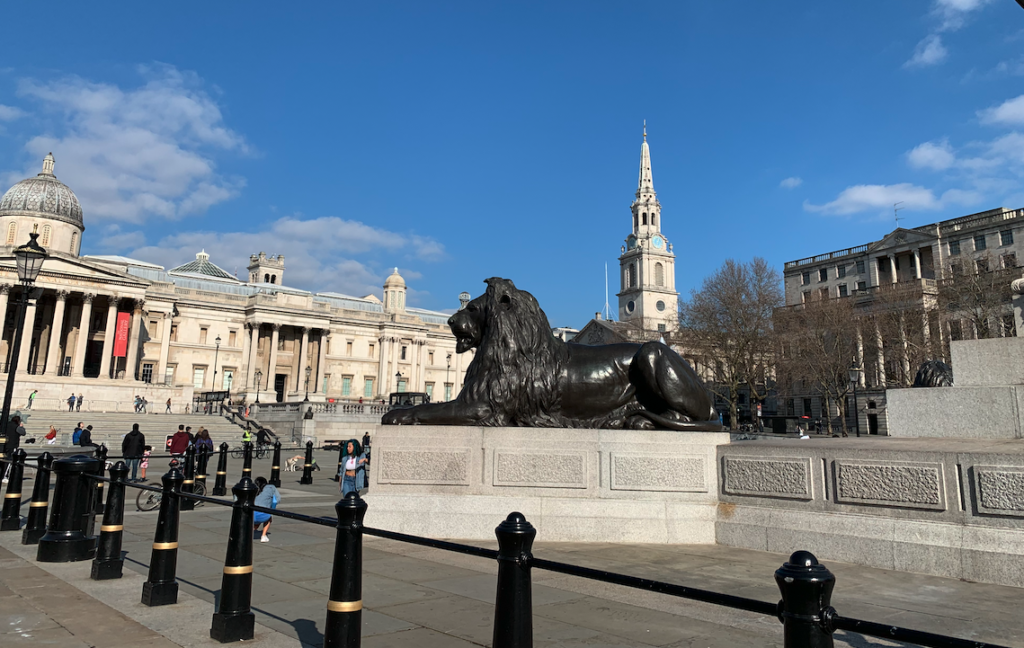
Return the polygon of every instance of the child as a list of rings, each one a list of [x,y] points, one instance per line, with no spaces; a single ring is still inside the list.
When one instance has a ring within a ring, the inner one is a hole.
[[[273,485],[269,484],[265,477],[260,476],[256,478],[255,483],[259,488],[259,492],[255,499],[254,504],[261,507],[274,509],[280,501],[280,496],[279,492]],[[253,517],[254,524],[253,529],[254,532],[258,530],[261,524],[263,525],[261,540],[260,541],[264,543],[269,542],[268,531],[272,521],[272,515],[262,512],[254,512]]]
[[[140,465],[140,476],[139,481],[143,482],[147,481],[146,477],[146,473],[148,466],[148,461],[152,451],[152,446],[146,444],[144,451],[142,461]]]

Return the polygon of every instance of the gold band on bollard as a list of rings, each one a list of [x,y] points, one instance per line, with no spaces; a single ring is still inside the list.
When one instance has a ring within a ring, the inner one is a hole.
[[[170,542],[158,543],[154,542],[151,548],[158,550],[169,550],[178,548],[178,542]]]
[[[309,463],[305,464],[304,463],[304,467],[311,467],[312,464],[307,464]]]
[[[7,493],[4,498],[21,498],[21,493]]]
[[[45,507],[47,506],[47,502],[43,501],[39,502],[31,502],[30,504],[30,508],[34,508]]]
[[[222,472],[218,471],[217,473],[216,471],[216,475],[224,475],[228,474],[226,472]]]
[[[199,479],[205,479],[206,477],[206,475],[204,474],[200,475],[197,475],[196,478]]]
[[[194,484],[194,480],[183,480],[182,484]]]
[[[328,611],[345,613],[358,611],[362,609],[363,605],[361,600],[358,601],[344,602],[329,600],[327,607]]]
[[[223,569],[223,573],[229,575],[234,575],[251,574],[253,571],[253,565],[248,565],[246,566],[225,566]]]
[[[104,483],[104,482],[101,481],[97,483],[97,488],[102,488]]]
[[[123,525],[101,525],[101,532],[116,532],[123,531]]]
[[[251,472],[252,469],[250,468],[243,468],[243,472]]]
[[[271,467],[273,468],[271,469],[280,469],[280,466],[276,465]]]

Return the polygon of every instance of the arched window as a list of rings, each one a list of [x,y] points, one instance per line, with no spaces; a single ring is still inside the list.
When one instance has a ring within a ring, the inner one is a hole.
[[[43,227],[41,238],[40,236],[40,244],[45,247],[50,245],[50,241],[52,229],[48,224]]]
[[[72,234],[70,248],[70,253],[74,254],[77,253],[78,235],[80,234],[77,232],[73,232]]]
[[[659,287],[664,286],[664,268],[663,264],[659,262],[655,264],[655,285]]]
[[[271,275],[270,279],[270,283],[272,284],[276,284],[276,275]]]
[[[637,283],[636,274],[636,268],[635,264],[630,264],[628,270],[628,285],[627,287],[631,288],[636,287]]]
[[[642,223],[643,225],[647,225],[648,223],[647,215],[648,214],[644,213],[642,215]]]
[[[11,222],[8,227],[6,245],[12,245],[15,243],[17,231],[17,222]]]
[[[638,221],[639,219],[638,215],[634,214],[634,219],[633,217],[634,223],[634,228],[635,230],[638,226]]]
[[[264,283],[269,283],[270,281],[269,282],[270,276],[269,278],[269,273],[268,273],[264,275]]]
[[[652,213],[650,218],[650,222],[652,226],[656,225],[656,214]]]

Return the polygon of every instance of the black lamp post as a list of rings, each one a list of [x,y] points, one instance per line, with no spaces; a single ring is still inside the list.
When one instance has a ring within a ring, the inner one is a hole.
[[[451,366],[452,354],[449,352],[447,355],[447,367],[446,371],[445,394],[445,399],[446,401],[450,400],[449,386],[450,382],[450,370]]]
[[[856,436],[860,437],[859,420],[859,416],[857,398],[857,387],[863,370],[859,364],[853,364],[848,371],[848,377],[853,388],[854,398],[854,412]]]
[[[398,392],[399,390],[399,381],[402,377],[402,373],[399,371],[400,372],[396,372],[395,376],[396,380],[396,384],[395,391]]]
[[[8,434],[8,425],[15,378],[22,340],[29,294],[29,290],[36,280],[40,272],[42,265],[48,254],[37,242],[38,235],[35,231],[30,234],[30,241],[14,250],[19,280],[22,284],[21,298],[19,302],[17,323],[8,371],[5,393],[0,420],[0,436],[6,440]],[[9,444],[5,443],[4,448],[5,453]]]
[[[310,365],[305,368],[305,395],[304,402],[309,402],[308,393],[309,381],[310,379],[312,369]]]
[[[260,402],[259,398],[262,376],[262,370],[257,370],[254,372],[254,376],[257,382],[257,391],[255,403],[257,406]]]
[[[217,381],[217,368],[219,352],[219,347],[222,341],[219,335],[215,339],[215,356],[212,389],[211,391],[217,391],[216,383]]]

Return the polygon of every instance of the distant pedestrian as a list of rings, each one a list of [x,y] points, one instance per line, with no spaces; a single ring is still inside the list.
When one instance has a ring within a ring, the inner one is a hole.
[[[365,469],[366,457],[356,439],[351,439],[346,442],[345,450],[342,456],[341,477],[341,493],[343,498],[350,492],[357,492],[365,487]]]
[[[177,431],[172,437],[170,441],[169,449],[171,456],[179,456],[184,454],[190,443],[190,439],[188,434],[185,430],[183,425],[179,425]]]
[[[134,398],[134,409],[135,413],[139,413],[141,404],[141,400],[139,396],[137,394]]]
[[[82,405],[84,401],[84,396],[80,393],[78,396],[76,403],[76,412],[81,410]]]
[[[259,490],[254,502],[255,506],[266,508],[274,509],[280,501],[280,493],[265,477],[261,476],[256,478],[255,483]],[[270,514],[262,512],[253,512],[253,519],[254,524],[253,531],[257,531],[262,524],[262,533],[260,541],[264,543],[269,542],[269,528],[273,519]]]
[[[821,435],[823,430],[822,422],[820,418],[818,418],[817,420],[816,418],[814,425],[816,434]]]
[[[74,410],[77,398],[74,393],[67,399],[68,409],[69,412],[75,411]]]
[[[10,423],[8,429],[5,452],[9,457],[20,445],[21,437],[26,436],[27,432],[22,425],[20,416],[15,416],[10,419]],[[8,463],[4,472],[3,483],[7,483],[12,464]]]
[[[368,431],[365,431],[362,440],[363,450],[368,449],[371,443],[371,439]]]
[[[57,430],[52,424],[48,433],[44,438],[48,445],[54,445],[57,433]]]
[[[142,461],[140,465],[140,473],[139,480],[143,482],[147,481],[146,477],[146,473],[148,466],[149,460],[152,450],[152,446],[146,444],[143,454]]]
[[[93,427],[92,425],[89,425],[81,432],[79,445],[83,447],[95,447],[97,444],[94,443],[91,438]]]
[[[147,406],[148,402],[146,398],[142,396],[141,403],[141,413],[147,413]]]
[[[166,405],[165,414],[171,414],[172,412],[172,403],[171,398],[167,398]]]
[[[33,390],[28,397],[28,400],[27,409],[32,409],[33,404],[34,400],[37,396],[38,390]]]
[[[195,446],[197,450],[204,449],[209,453],[213,453],[213,442],[207,429],[201,427],[196,435]]]
[[[188,435],[190,443],[194,444],[195,439],[195,435],[190,431],[192,430],[191,426],[185,426],[185,431]]]
[[[80,438],[82,433],[83,427],[83,422],[79,422],[76,426],[73,432],[72,437],[72,445],[80,445]]]
[[[134,423],[131,431],[124,438],[122,442],[122,454],[131,470],[131,482],[138,482],[138,470],[144,456],[146,447],[144,435],[140,432],[138,423]]]

